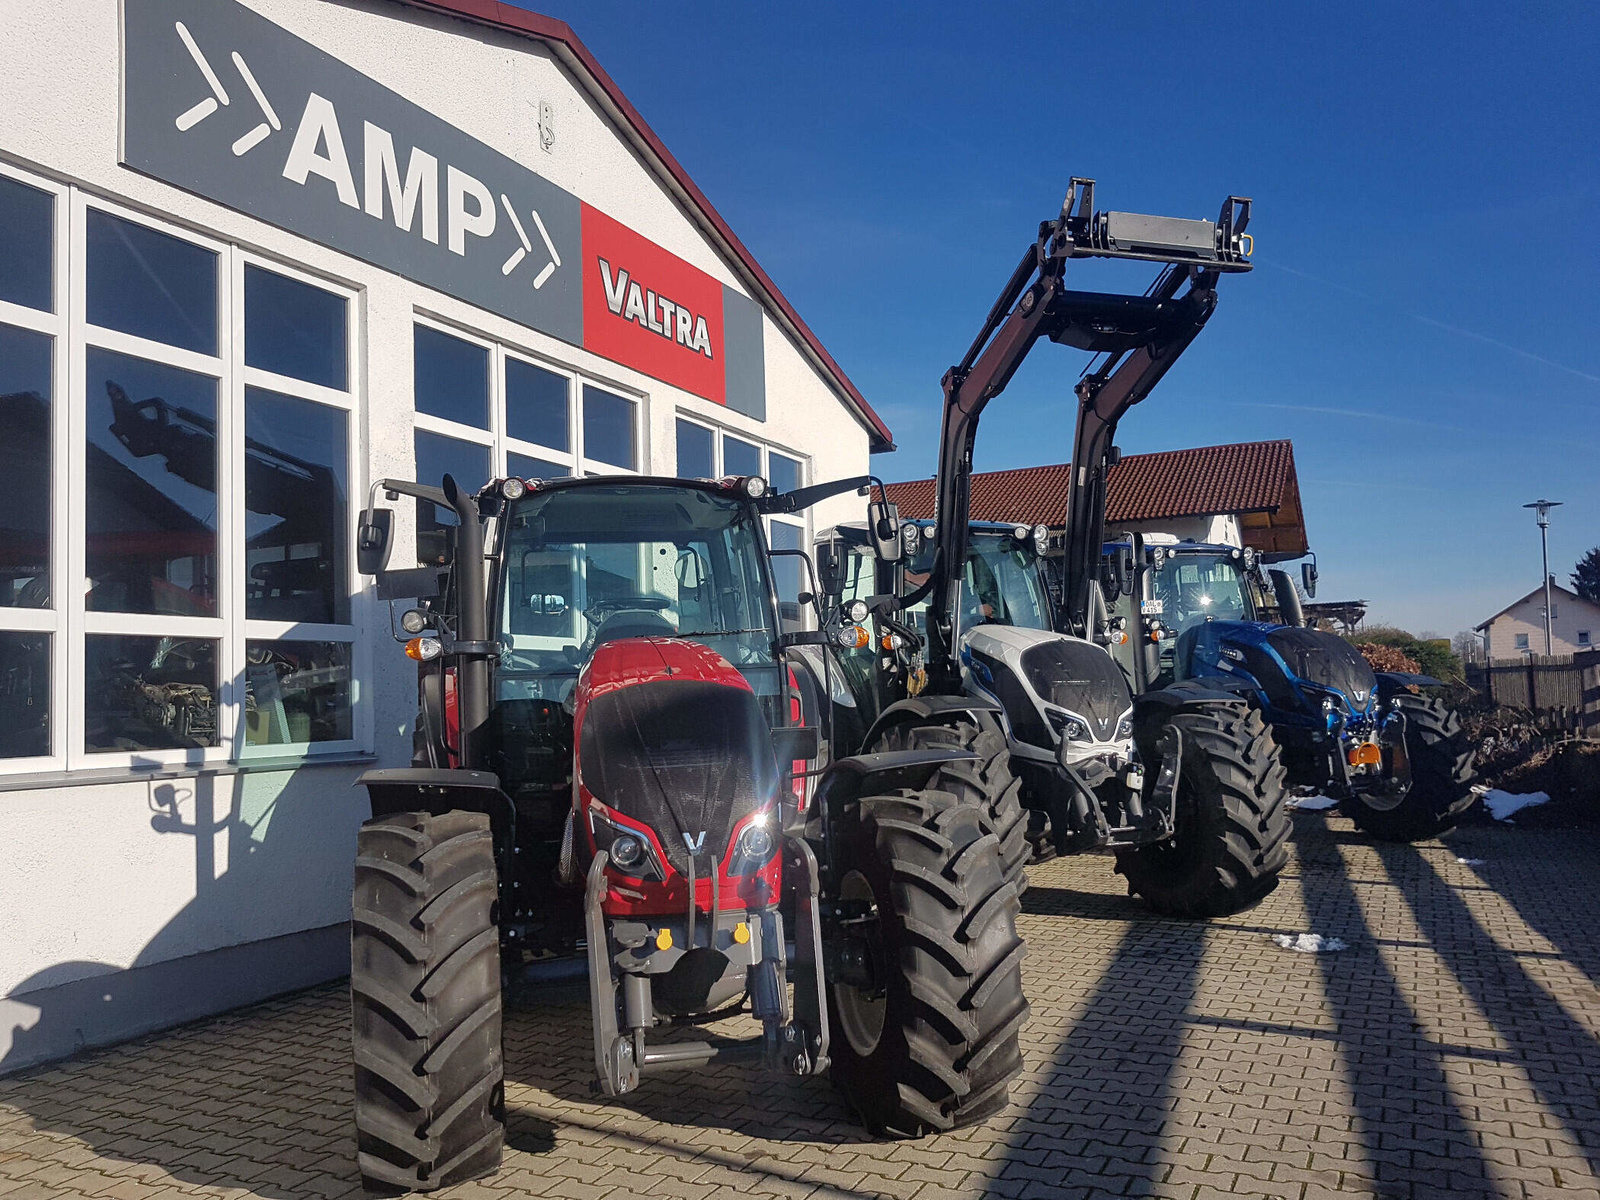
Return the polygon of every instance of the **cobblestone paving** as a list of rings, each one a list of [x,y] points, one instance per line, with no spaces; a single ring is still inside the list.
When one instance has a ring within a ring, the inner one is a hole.
[[[1277,892],[1249,914],[1207,925],[1156,920],[1126,897],[1107,857],[1070,860],[1035,869],[1023,920],[1032,951],[1025,971],[1035,1016],[1025,1035],[1028,1068],[1005,1115],[981,1127],[909,1143],[867,1139],[825,1081],[784,1080],[733,1068],[657,1079],[627,1099],[603,1104],[590,1096],[589,1017],[575,1002],[509,1016],[509,1149],[500,1175],[441,1194],[453,1197],[867,1197],[1275,1196],[1309,1200],[1328,1195],[1600,1197],[1600,841],[1592,834],[1472,828],[1419,847],[1374,847],[1337,816],[1298,814],[1296,857]],[[345,993],[328,987],[0,1083],[0,1200],[257,1196],[285,1200],[359,1194],[353,1163]],[[1305,931],[1342,937],[1349,949],[1319,956],[1280,950],[1269,935]]]

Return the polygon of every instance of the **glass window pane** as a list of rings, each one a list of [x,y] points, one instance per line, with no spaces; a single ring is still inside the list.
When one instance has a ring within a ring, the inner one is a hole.
[[[0,607],[44,608],[50,605],[49,582],[51,478],[52,339],[46,335],[0,324],[0,454],[0,469],[8,483],[9,497],[0,511]]]
[[[489,395],[489,353],[486,348],[423,326],[416,326],[414,337],[414,386],[416,411],[478,428],[488,429]]]
[[[218,746],[217,707],[217,642],[195,638],[86,634],[85,639],[85,746],[88,751],[150,750]]]
[[[688,479],[710,479],[716,476],[714,461],[714,434],[711,429],[678,419],[676,427],[677,463],[677,477]]]
[[[347,300],[325,290],[249,264],[245,269],[245,365],[341,390],[347,389]]]
[[[802,475],[801,462],[773,451],[768,454],[770,478],[769,482],[775,492],[782,493],[797,490],[801,485]]]
[[[0,300],[44,311],[52,311],[53,195],[0,175]]]
[[[208,616],[216,615],[216,379],[206,376],[92,347],[86,352],[87,468],[86,494],[88,610]]]
[[[590,384],[583,388],[584,456],[590,460],[634,470],[637,466],[633,423],[634,403]]]
[[[351,680],[351,646],[347,643],[299,641],[250,641],[246,642],[246,744],[252,746],[344,741],[352,739]]]
[[[87,319],[93,324],[206,354],[217,354],[217,254],[179,239],[91,208],[86,221]]]
[[[723,441],[723,474],[742,476],[761,474],[761,458],[759,446],[725,434]]]
[[[490,449],[486,446],[447,437],[418,429],[415,433],[416,481],[438,487],[447,473],[462,487],[475,493],[491,476]],[[439,529],[459,524],[454,511],[423,500],[416,500],[419,552],[435,538]],[[418,560],[432,559],[431,552]]]
[[[563,451],[569,450],[569,380],[565,377],[510,357],[506,361],[506,432],[510,437]]]
[[[347,495],[347,414],[337,408],[256,388],[245,389],[246,613],[247,618],[337,624],[349,622],[346,513]]]
[[[791,555],[781,555],[771,559],[775,585],[778,593],[780,616],[786,628],[796,627],[802,619],[797,598],[804,587],[805,571],[799,559]],[[770,543],[773,549],[796,550],[803,548],[804,529],[800,526],[772,520],[770,524]]]
[[[43,756],[50,753],[50,637],[44,634],[0,632],[0,758],[12,758]]]
[[[574,475],[574,469],[569,466],[515,453],[507,453],[508,474],[519,478],[545,480],[570,477]]]

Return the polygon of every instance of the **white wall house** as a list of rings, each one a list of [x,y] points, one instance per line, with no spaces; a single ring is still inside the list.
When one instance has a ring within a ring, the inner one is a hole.
[[[0,457],[11,493],[0,523],[0,1072],[344,974],[353,836],[366,811],[360,771],[409,762],[416,675],[390,637],[389,611],[354,568],[354,524],[375,479],[456,477],[474,486],[500,475],[765,473],[780,488],[862,473],[890,434],[708,202],[566,26],[518,9],[455,0],[62,0],[0,4]],[[776,545],[808,545],[810,527],[860,516],[849,495],[800,520],[772,520]]]
[[[1485,639],[1486,657],[1490,660],[1514,659],[1530,654],[1545,655],[1545,591],[1542,585],[1476,627]],[[1551,578],[1551,654],[1567,655],[1600,647],[1600,606],[1555,583]]]

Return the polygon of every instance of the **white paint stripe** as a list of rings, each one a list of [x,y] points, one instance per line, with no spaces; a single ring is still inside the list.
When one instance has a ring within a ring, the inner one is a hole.
[[[238,52],[234,51],[231,58],[274,131],[281,130],[282,126],[279,118],[272,106],[265,96],[257,81],[245,61]]]
[[[554,272],[558,266],[557,262],[553,261],[546,265],[536,277],[534,283],[535,290],[540,289]]]
[[[219,102],[225,107],[230,103],[229,98],[220,81],[196,43],[190,32],[182,21],[178,21],[175,25],[177,32],[197,66],[204,76]]]
[[[232,151],[235,156],[241,156],[248,152],[269,136],[271,131],[267,123],[262,122],[235,141],[232,145]]]
[[[533,209],[531,214],[551,257],[553,265],[558,268],[561,264],[561,259],[553,243],[537,210]],[[542,273],[541,280],[545,277]]]
[[[208,96],[188,110],[178,116],[175,122],[177,129],[186,132],[195,125],[218,110],[218,103],[214,97]]]
[[[526,249],[519,247],[514,252],[505,262],[501,267],[502,275],[509,275],[522,260],[529,253]]]
[[[532,248],[531,242],[508,197],[503,192],[500,197],[504,207],[515,229],[522,244],[524,251],[531,252]]]

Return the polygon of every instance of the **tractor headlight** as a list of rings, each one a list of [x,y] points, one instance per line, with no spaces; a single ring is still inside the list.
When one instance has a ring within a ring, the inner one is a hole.
[[[1055,710],[1047,710],[1047,716],[1050,723],[1063,740],[1071,742],[1085,740],[1089,731],[1083,722],[1063,711]]]
[[[1032,536],[1035,547],[1038,553],[1043,554],[1047,547],[1049,535],[1049,527],[1042,523],[1034,526],[1032,530]]]
[[[610,859],[621,868],[630,871],[644,861],[646,856],[644,845],[638,838],[632,835],[621,835],[614,840],[609,848]]]
[[[589,813],[590,826],[597,850],[605,850],[616,868],[635,878],[663,880],[665,876],[654,851],[644,836],[637,831],[617,824],[591,809]]]
[[[1133,725],[1133,720],[1131,712],[1121,718],[1116,728],[1113,741],[1123,741],[1132,737]]]
[[[921,538],[921,529],[913,523],[906,523],[901,526],[901,537],[904,548],[909,555],[917,552]]]
[[[1166,552],[1164,548],[1158,546],[1153,549],[1151,554],[1153,565],[1159,567],[1164,563],[1166,556]]]
[[[427,628],[428,622],[427,614],[419,609],[410,609],[403,613],[399,619],[400,628],[406,633],[414,636],[419,635]]]
[[[1013,539],[1020,543],[1026,543],[1030,536],[1030,527],[1023,525],[1018,525],[1013,528],[1012,533]]]
[[[515,477],[508,477],[501,482],[500,487],[501,496],[506,500],[513,501],[520,499],[525,495],[528,489],[525,481]]]
[[[1243,560],[1246,571],[1254,570],[1257,560],[1257,552],[1252,548],[1246,547],[1243,552]]]
[[[865,622],[869,614],[869,608],[864,600],[857,599],[844,604],[844,615],[849,622],[859,625]]]
[[[729,874],[735,876],[752,874],[767,864],[771,859],[776,848],[776,839],[770,828],[771,820],[770,812],[762,811],[753,815],[736,842],[729,866]]]

